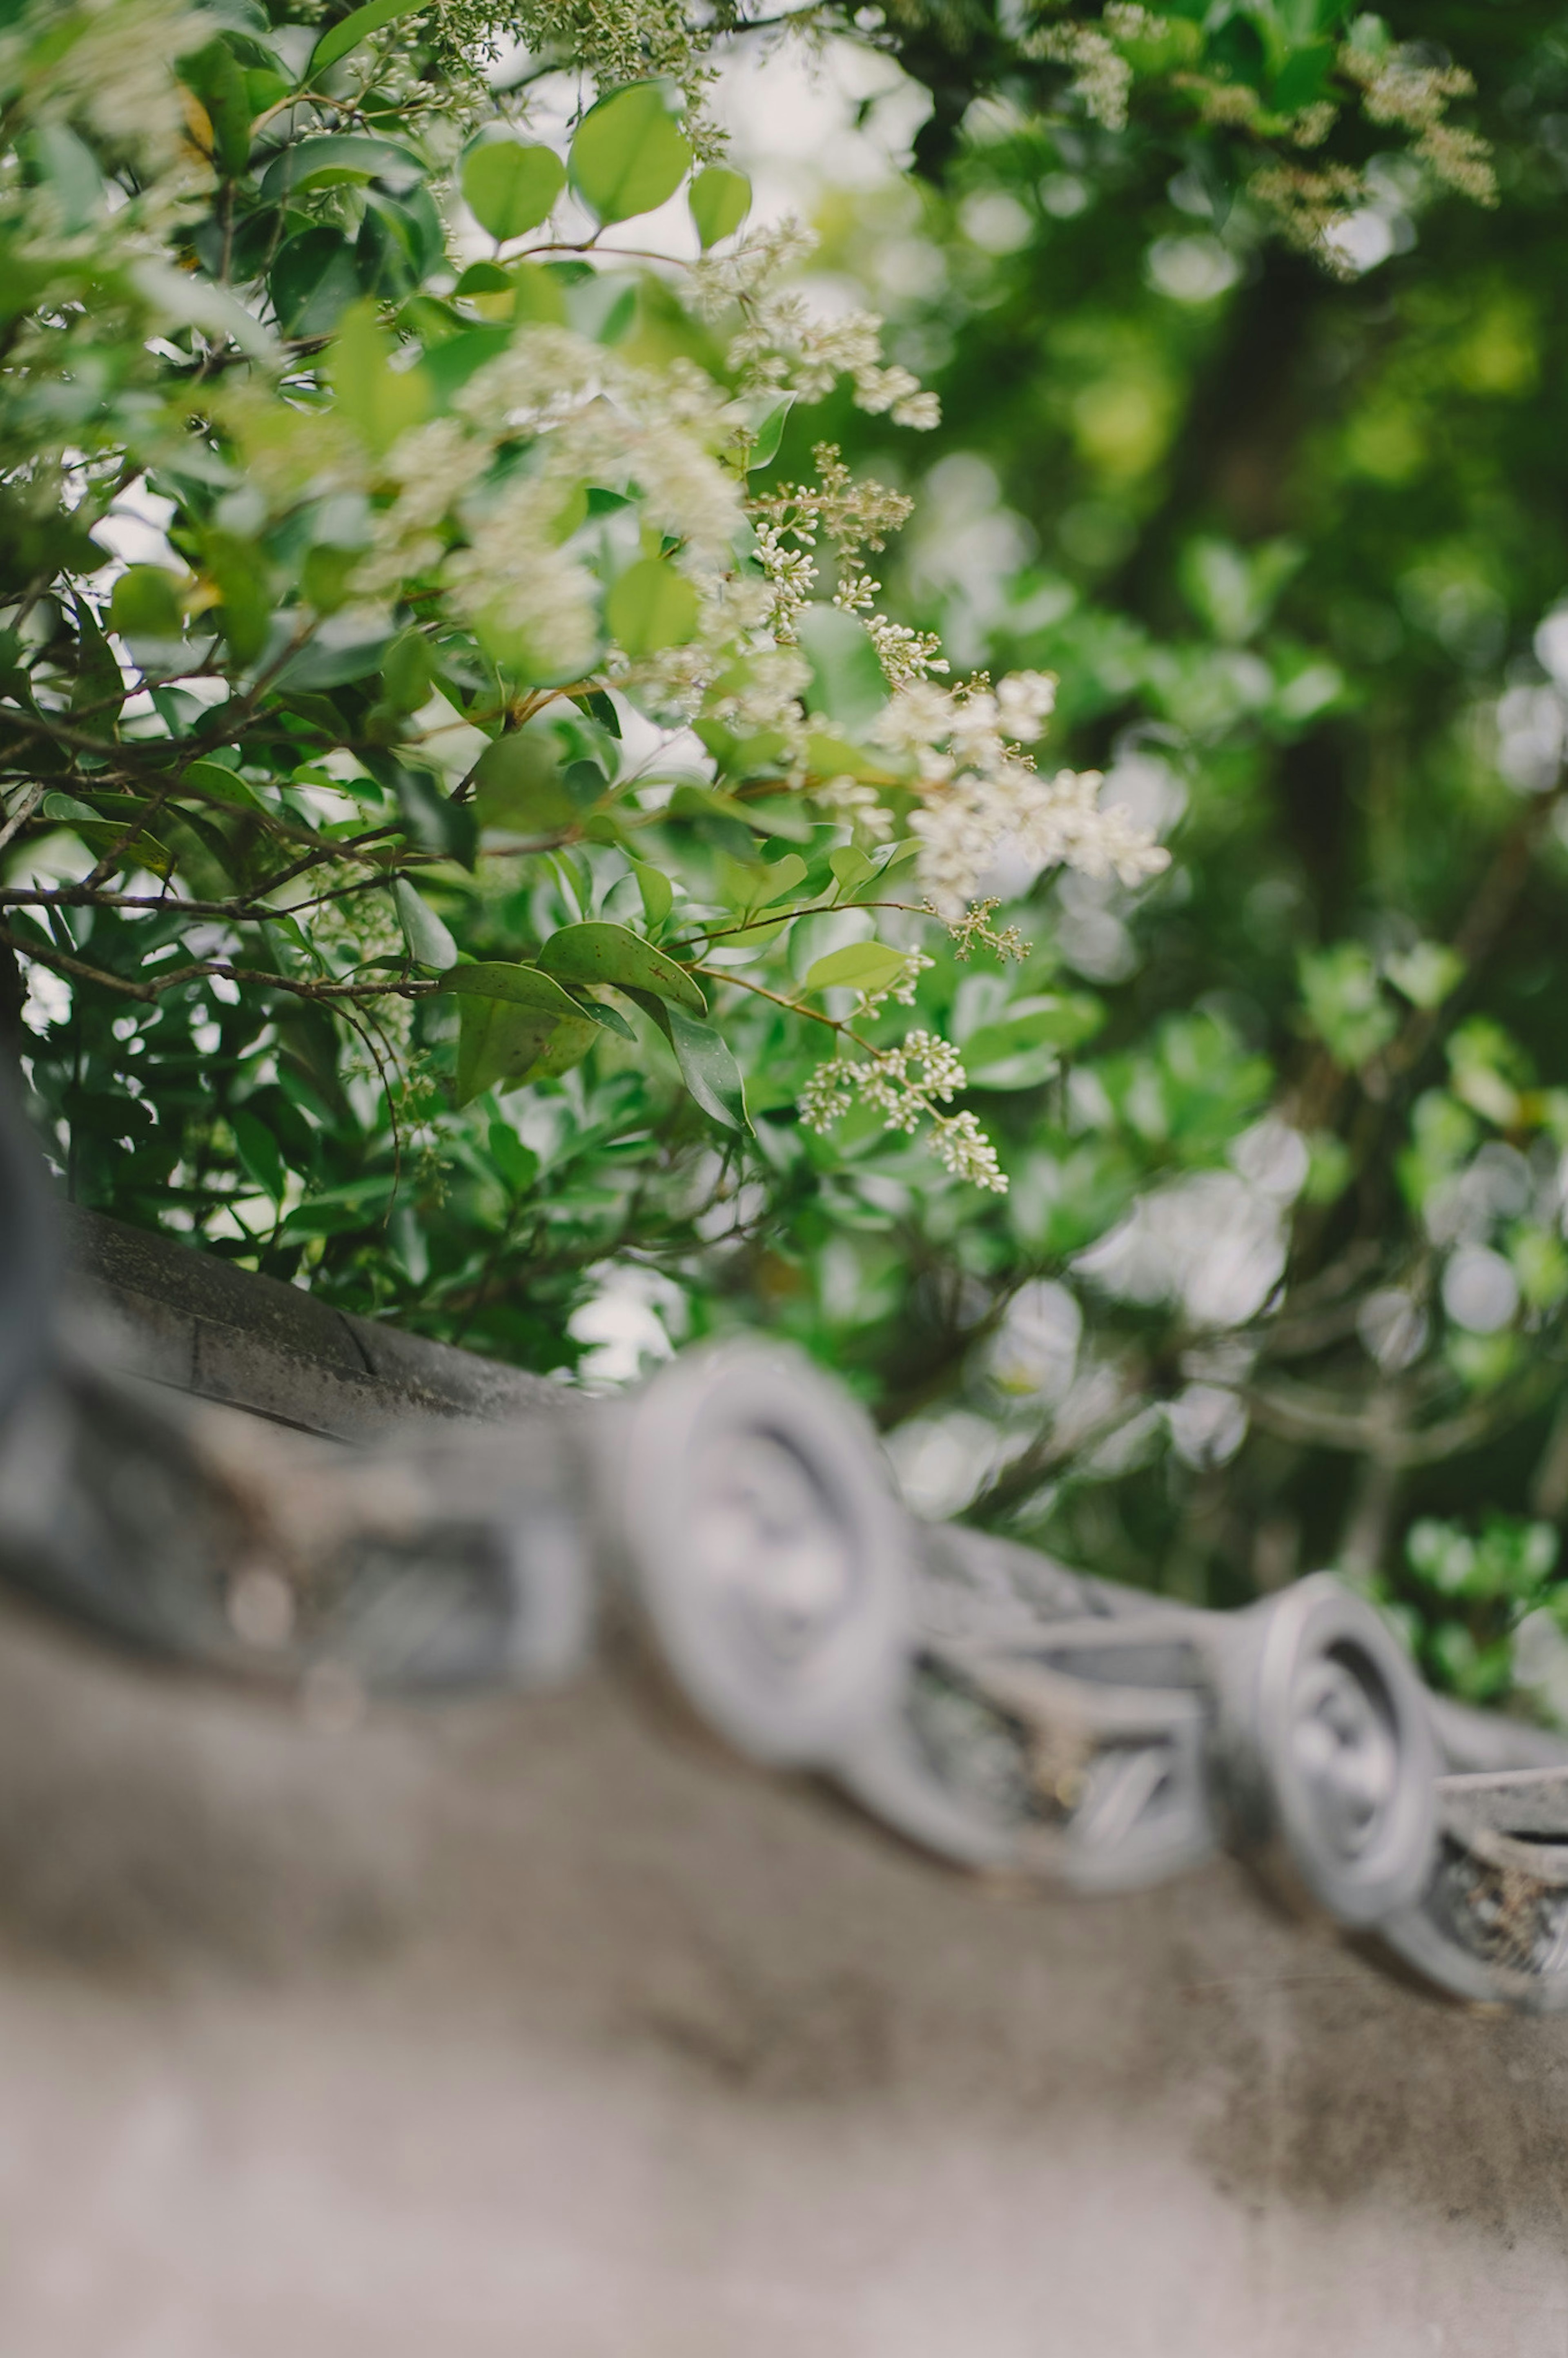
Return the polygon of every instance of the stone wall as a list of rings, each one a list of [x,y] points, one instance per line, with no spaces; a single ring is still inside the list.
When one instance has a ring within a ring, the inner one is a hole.
[[[0,1610],[0,2353],[45,2358],[1568,2358],[1568,2023],[1466,2014],[1398,1986],[1343,1946],[1272,1913],[1229,1862],[1130,1898],[1004,1898],[899,1849],[815,1793],[720,1758],[599,1672],[559,1695],[373,1709],[355,1722],[138,1666],[10,1605]]]
[[[1568,2026],[1448,2011],[1267,1911],[1230,1865],[1117,1902],[992,1898],[801,1793],[699,1753],[597,1680],[560,1697],[376,1714],[357,1728],[313,1729],[281,1710],[103,1658],[12,1611],[0,1628],[0,2349],[30,2358],[1564,2358],[1568,2332]]]

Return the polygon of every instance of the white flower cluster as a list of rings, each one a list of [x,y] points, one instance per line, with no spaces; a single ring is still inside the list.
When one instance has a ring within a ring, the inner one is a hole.
[[[854,311],[831,319],[815,317],[801,294],[779,292],[755,298],[747,305],[745,323],[730,345],[730,361],[747,384],[794,390],[808,402],[824,398],[842,373],[851,377],[855,406],[871,415],[891,414],[894,424],[926,431],[940,423],[940,403],[908,369],[881,362],[882,321],[871,312]]]
[[[978,944],[990,949],[1000,960],[1022,962],[1029,956],[1031,947],[1014,925],[998,929],[991,921],[1000,902],[994,896],[970,904],[959,917],[947,921],[947,929],[954,946],[954,954],[958,962],[967,962]],[[941,914],[932,908],[932,914]]]
[[[914,950],[905,956],[903,970],[880,990],[858,991],[857,1021],[872,1018],[889,1002],[909,1007],[914,1004],[920,975],[934,966],[935,960],[924,951]]]
[[[881,1112],[884,1130],[914,1134],[923,1119],[931,1120],[931,1146],[952,1175],[996,1193],[1005,1193],[1008,1185],[993,1148],[970,1111],[947,1114],[940,1110],[966,1083],[967,1076],[957,1048],[928,1030],[916,1029],[899,1044],[859,1057],[842,1048],[810,1076],[799,1098],[802,1121],[822,1135],[860,1102]]]
[[[813,451],[819,481],[814,485],[787,485],[752,503],[758,553],[773,593],[773,628],[787,639],[798,613],[817,586],[818,569],[813,552],[823,536],[833,547],[839,578],[833,602],[861,618],[891,687],[947,669],[936,634],[893,622],[875,609],[881,587],[860,562],[866,549],[881,550],[889,533],[903,526],[914,506],[909,496],[871,480],[852,478],[836,446],[824,443]]]
[[[711,593],[708,612],[725,646],[765,619],[765,600],[748,607],[724,578],[745,518],[739,485],[715,454],[730,424],[722,393],[691,363],[641,369],[567,330],[537,325],[477,373],[455,403],[455,415],[416,427],[401,436],[379,471],[396,494],[374,522],[373,546],[355,579],[365,594],[391,594],[410,577],[439,568],[459,608],[477,622],[504,634],[546,678],[588,668],[600,649],[599,585],[572,537],[584,484],[626,491],[647,522],[680,543],[675,563]],[[530,466],[493,485],[489,479],[500,443],[524,438],[534,441]],[[449,517],[462,525],[463,542],[448,554],[442,526]]]
[[[404,933],[389,892],[373,889],[322,899],[310,913],[308,927],[311,946],[328,974],[339,978],[358,978],[373,962],[406,954]],[[379,1052],[386,1056],[406,1057],[412,1041],[414,1001],[390,993],[375,1001],[371,1021]],[[373,1064],[368,1062],[358,1068],[373,1074]]]
[[[1415,151],[1440,179],[1482,204],[1495,204],[1498,191],[1488,145],[1479,135],[1448,123],[1444,118],[1449,100],[1474,95],[1475,79],[1465,68],[1432,64],[1412,48],[1399,47],[1383,55],[1361,49],[1353,40],[1339,50],[1340,69],[1362,85],[1364,112],[1372,124],[1396,125],[1419,133]]]
[[[715,317],[733,304],[749,302],[793,265],[808,257],[818,243],[815,233],[791,215],[775,222],[748,231],[723,254],[706,254],[692,266],[689,282],[693,291],[694,307],[702,317]]]
[[[1066,65],[1075,72],[1070,94],[1079,101],[1090,119],[1115,132],[1126,128],[1132,70],[1103,27],[1069,21],[1033,28],[1019,44],[1023,54]],[[1135,37],[1150,20],[1141,6],[1113,4],[1105,13],[1104,27],[1122,38]]]
[[[1100,773],[1062,771],[1046,780],[1017,745],[1038,737],[1054,705],[1054,682],[1043,674],[1024,673],[1005,677],[993,690],[983,680],[955,690],[920,680],[895,692],[874,733],[890,751],[914,762],[915,789],[923,799],[909,823],[921,843],[919,881],[935,912],[950,925],[962,919],[1001,847],[1010,845],[1038,868],[1065,862],[1092,876],[1117,875],[1129,885],[1166,867],[1169,855],[1119,809],[1099,807]]]

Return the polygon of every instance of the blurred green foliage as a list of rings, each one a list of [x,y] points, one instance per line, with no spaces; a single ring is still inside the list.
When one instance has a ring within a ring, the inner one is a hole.
[[[828,260],[890,312],[893,349],[925,366],[945,402],[944,443],[894,573],[911,611],[985,662],[1058,670],[1065,754],[1102,763],[1141,802],[1175,811],[1173,871],[1132,896],[1061,879],[1029,921],[1108,1007],[1107,1024],[1060,1091],[1001,1109],[1016,1175],[990,1264],[969,1235],[939,1285],[920,1269],[878,1342],[879,1367],[916,1371],[897,1402],[930,1420],[942,1383],[996,1426],[994,1453],[976,1443],[942,1495],[1117,1575],[1233,1603],[1325,1561],[1364,1581],[1400,1615],[1435,1682],[1493,1701],[1510,1688],[1512,1628],[1552,1587],[1568,1477],[1562,1332],[1565,1026],[1561,957],[1568,832],[1561,790],[1568,626],[1550,619],[1567,589],[1568,460],[1556,421],[1568,326],[1552,293],[1566,259],[1568,23],[1556,9],[1434,7],[1403,30],[1476,76],[1476,121],[1495,145],[1497,210],[1444,200],[1406,157],[1373,153],[1336,273],[1281,240],[1227,158],[1134,104],[1130,129],[1029,115],[1003,74],[968,110],[940,179],[884,193],[875,235],[849,194],[832,211]],[[1204,1249],[1162,1217],[1167,1282],[1128,1251],[1074,1279],[1072,1256],[1188,1165],[1247,1163],[1243,1135],[1266,1098],[1308,1151],[1284,1194],[1279,1257],[1237,1277],[1235,1323],[1194,1314]],[[995,1271],[1071,1282],[1085,1316],[1074,1381],[1030,1411],[994,1386]],[[1195,1009],[1264,1075],[1217,1108],[1125,1076]],[[871,425],[843,433],[863,461],[884,460]],[[1461,1595],[1433,1567],[1466,1562]]]
[[[1148,884],[998,871],[994,918],[1032,945],[1018,968],[935,941],[916,1017],[956,1044],[1011,1185],[1001,1199],[960,1187],[864,1107],[827,1142],[795,1110],[818,1050],[798,1016],[756,994],[729,1009],[723,1036],[747,1083],[751,1133],[724,1124],[725,1081],[682,1058],[671,1022],[600,1029],[572,1069],[451,1106],[457,1017],[432,993],[413,1019],[427,1055],[398,1098],[327,1006],[200,979],[144,1009],[83,980],[31,1017],[27,1069],[74,1194],[362,1308],[537,1366],[615,1379],[668,1342],[750,1324],[797,1339],[874,1406],[914,1498],[1024,1535],[1105,1574],[1225,1606],[1332,1563],[1386,1604],[1436,1682],[1488,1702],[1514,1688],[1519,1625],[1562,1612],[1557,1531],[1568,1506],[1567,1024],[1561,961],[1567,864],[1568,449],[1558,416],[1568,337],[1568,19],[1552,5],[1433,5],[1390,26],[1324,5],[1174,6],[1140,25],[1089,7],[1033,16],[911,5],[815,18],[889,52],[931,97],[911,178],[824,200],[817,267],[886,318],[889,351],[941,394],[943,425],[919,443],[833,391],[759,424],[759,481],[802,481],[821,441],[917,499],[914,521],[879,561],[892,613],[941,635],[959,665],[1057,673],[1060,702],[1041,763],[1095,766],[1174,855]],[[516,959],[565,926],[608,918],[679,947],[659,839],[612,880],[568,846],[488,889],[466,867],[460,816],[391,758],[399,719],[429,688],[378,648],[373,667],[301,686],[287,708],[295,817],[316,827],[326,698],[380,782],[384,823],[427,856],[401,911],[404,968]],[[357,221],[302,219],[275,257],[276,319],[301,340],[327,334],[351,298],[421,302],[431,222],[395,168],[368,181]],[[671,806],[684,872],[739,922],[806,890],[871,898],[871,872],[843,883],[846,831],[777,811],[772,835],[707,784]],[[481,781],[496,811],[597,806],[618,775],[611,711],[584,705],[543,771]],[[103,968],[175,951],[179,922],[95,906],[54,947]],[[236,650],[265,635],[253,553],[213,520],[199,555]],[[30,523],[13,478],[13,585],[83,560],[69,515]],[[646,284],[607,333],[710,361],[699,330]],[[87,607],[59,604],[88,735],[115,687]],[[795,996],[847,936],[840,913],[797,919],[786,952]],[[38,815],[95,851],[128,817],[50,791]],[[168,631],[167,587],[128,572],[115,590],[114,630]],[[547,195],[488,164],[469,201],[509,228]],[[1443,90],[1379,115],[1348,55]],[[1472,145],[1438,154],[1448,99],[1490,146],[1493,204]],[[655,588],[622,572],[618,635],[633,644]],[[542,274],[504,292],[519,308],[586,299]],[[205,796],[169,818],[222,866]],[[1087,30],[1130,67],[1120,102],[1108,96]],[[203,100],[217,135],[235,103],[221,59]],[[324,531],[308,555],[323,609],[339,551]],[[1302,110],[1334,105],[1316,146],[1300,144]],[[455,664],[440,684],[459,709],[478,691]],[[86,396],[63,375],[46,395],[62,413]]]

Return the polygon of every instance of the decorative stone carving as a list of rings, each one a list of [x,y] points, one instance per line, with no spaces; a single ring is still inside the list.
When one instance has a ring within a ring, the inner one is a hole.
[[[654,1380],[625,1416],[605,1413],[600,1447],[613,1550],[652,1644],[694,1711],[740,1751],[777,1768],[829,1769],[891,1709],[904,1675],[910,1639],[905,1534],[881,1475],[873,1437],[847,1399],[800,1360],[750,1347],[693,1354]]]
[[[998,1538],[914,1522],[893,1501],[872,1432],[828,1379],[786,1352],[740,1343],[687,1355],[630,1400],[597,1401],[517,1379],[403,1339],[385,1375],[367,1344],[359,1420],[378,1397],[396,1419],[378,1440],[336,1441],[279,1424],[292,1318],[324,1315],[281,1287],[266,1291],[267,1415],[192,1398],[167,1321],[139,1377],[106,1327],[46,1316],[54,1284],[46,1197],[0,1121],[0,1574],[117,1642],[211,1671],[302,1688],[327,1678],[367,1693],[559,1684],[586,1665],[604,1628],[726,1746],[770,1768],[820,1776],[888,1829],[963,1868],[1099,1893],[1128,1889],[1195,1866],[1221,1845],[1395,1963],[1455,1998],[1541,2012],[1568,2006],[1568,1749],[1538,1731],[1436,1702],[1372,1609],[1323,1574],[1235,1616],[1195,1611],[1115,1586]],[[231,1339],[218,1359],[230,1384],[244,1351]]]
[[[1405,1655],[1372,1609],[1325,1574],[1318,1574],[1220,1625],[1224,1636],[1210,1645],[1226,1789],[1238,1837],[1256,1863],[1346,1927],[1368,1926],[1414,1900],[1427,1883],[1433,1856],[1438,1758],[1425,1693]]]
[[[1433,1868],[1418,1905],[1391,1914],[1378,1926],[1379,1939],[1399,1958],[1451,1996],[1535,2014],[1568,2009],[1568,1768],[1470,1774],[1444,1778],[1437,1786],[1438,1845]]]

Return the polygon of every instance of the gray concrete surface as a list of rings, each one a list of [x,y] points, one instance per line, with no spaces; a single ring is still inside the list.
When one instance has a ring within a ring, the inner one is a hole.
[[[1390,1985],[1349,1954],[1274,1918],[1226,1865],[1146,1897],[1106,1903],[992,1897],[895,1849],[815,1799],[693,1750],[607,1680],[552,1699],[379,1717],[345,1730],[126,1666],[7,1607],[0,1617],[0,2353],[5,2358],[1503,2358],[1568,2354],[1568,2025],[1470,2017]]]

